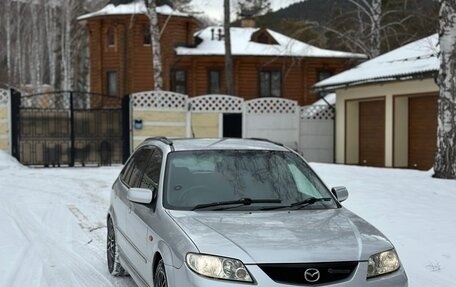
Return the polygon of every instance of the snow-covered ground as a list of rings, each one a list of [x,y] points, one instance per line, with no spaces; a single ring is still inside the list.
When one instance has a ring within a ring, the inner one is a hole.
[[[121,167],[91,168],[35,169],[23,167],[4,153],[0,153],[0,286],[88,286],[135,286],[130,278],[113,278],[108,274],[105,261],[105,216],[109,201],[110,187]],[[344,205],[374,224],[392,240],[396,247],[408,274],[411,287],[453,287],[456,283],[456,233],[456,181],[431,179],[429,172],[393,169],[383,169],[321,164],[312,164],[329,186],[344,185],[349,189],[350,196]]]
[[[38,286],[42,287],[69,286],[101,287],[108,286],[136,286],[130,278],[112,278],[106,269],[105,250],[105,219],[109,198],[110,186],[121,168],[83,168],[35,169],[23,167],[0,150],[0,287],[9,287]]]

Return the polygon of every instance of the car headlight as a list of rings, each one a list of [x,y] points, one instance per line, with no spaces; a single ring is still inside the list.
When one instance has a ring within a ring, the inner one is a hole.
[[[215,256],[191,253],[188,253],[186,257],[186,262],[190,269],[199,274],[208,277],[219,279],[248,282],[253,282],[252,278],[244,265],[241,261],[234,259]]]
[[[367,278],[369,278],[389,273],[396,271],[400,268],[400,262],[396,251],[393,249],[391,250],[375,254],[370,257],[368,261],[368,269]]]

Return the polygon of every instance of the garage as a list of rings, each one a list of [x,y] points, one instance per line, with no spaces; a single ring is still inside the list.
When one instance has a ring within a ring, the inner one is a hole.
[[[409,97],[409,145],[408,149],[409,167],[422,170],[430,169],[433,165],[436,147],[437,129],[437,114],[438,110],[437,99],[437,95],[430,96]]]
[[[359,103],[359,164],[361,165],[381,167],[385,166],[385,100],[380,100],[364,101]]]

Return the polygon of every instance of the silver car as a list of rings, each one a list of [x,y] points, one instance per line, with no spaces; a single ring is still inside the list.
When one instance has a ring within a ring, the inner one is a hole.
[[[151,138],[142,143],[130,158],[114,184],[107,222],[107,260],[110,273],[116,276],[130,274],[138,286],[203,287],[233,287],[260,286],[264,287],[309,286],[348,286],[403,287],[408,285],[406,275],[392,243],[373,226],[340,205],[348,196],[347,189],[338,186],[330,191],[300,155],[279,144],[259,139],[183,139]]]

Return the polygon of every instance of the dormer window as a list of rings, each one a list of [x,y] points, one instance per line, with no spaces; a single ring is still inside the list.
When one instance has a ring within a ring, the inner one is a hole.
[[[259,35],[257,39],[257,42],[265,44],[269,44],[269,37],[264,33],[263,33]]]
[[[113,27],[109,27],[107,31],[107,44],[109,48],[115,47],[116,43],[115,29]]]
[[[146,46],[150,46],[151,44],[151,38],[150,27],[148,25],[144,25],[142,29],[143,39],[143,45]]]
[[[278,43],[266,29],[261,29],[252,34],[251,39],[251,41],[258,43],[274,45],[278,44]]]

